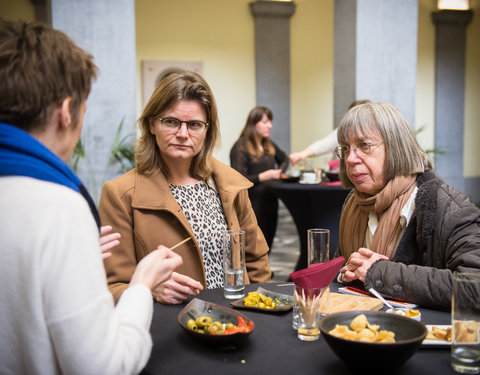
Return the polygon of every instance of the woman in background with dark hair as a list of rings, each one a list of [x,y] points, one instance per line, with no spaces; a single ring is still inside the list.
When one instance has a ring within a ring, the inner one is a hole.
[[[268,107],[257,106],[250,111],[244,128],[239,138],[232,148],[230,155],[231,166],[251,181],[254,185],[249,191],[249,196],[260,227],[264,235],[270,250],[272,245],[277,225],[278,207],[278,199],[271,193],[263,182],[273,180],[279,180],[282,170],[285,170],[289,162],[288,155],[275,144],[270,138],[273,116],[271,111]]]

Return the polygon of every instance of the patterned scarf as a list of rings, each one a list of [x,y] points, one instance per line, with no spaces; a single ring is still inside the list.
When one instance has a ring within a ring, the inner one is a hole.
[[[370,249],[391,258],[400,233],[402,229],[400,222],[401,211],[416,187],[416,175],[409,176],[398,176],[389,181],[387,184],[380,192],[373,196],[366,195],[355,190],[346,203],[340,221],[340,229],[339,233],[341,254],[347,259],[355,251],[364,246],[369,214],[371,212],[375,212],[379,219],[379,223],[372,240]]]
[[[65,186],[81,194],[85,199],[89,205],[90,209],[99,229],[100,229],[100,219],[94,202],[86,189],[80,180],[66,163],[40,142],[28,133],[14,126],[4,123],[0,123],[0,176],[24,176],[55,183]]]

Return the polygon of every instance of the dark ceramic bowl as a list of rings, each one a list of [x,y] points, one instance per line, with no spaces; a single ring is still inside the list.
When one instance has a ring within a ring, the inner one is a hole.
[[[324,171],[325,176],[332,182],[339,181],[339,173],[337,172]]]
[[[200,316],[208,316],[212,318],[212,321],[218,321],[222,323],[232,323],[236,325],[238,324],[238,317],[242,317],[248,326],[248,323],[252,320],[245,315],[233,309],[196,298],[193,298],[179,314],[177,320],[180,325],[188,335],[197,340],[214,345],[223,346],[237,345],[243,343],[253,331],[254,327],[251,332],[243,333],[239,332],[234,334],[226,335],[213,335],[205,333],[200,333],[192,330],[187,327],[187,323],[189,319],[195,319]]]
[[[300,172],[298,171],[291,171],[287,173],[282,173],[280,177],[280,180],[284,182],[298,182],[300,179]]]
[[[320,330],[322,335],[331,348],[336,354],[340,358],[354,371],[367,372],[377,372],[387,373],[396,369],[407,361],[415,352],[426,336],[427,332],[426,326],[421,322],[403,316],[377,311],[345,311],[326,316],[320,322]],[[349,326],[353,319],[360,314],[365,314],[369,323],[380,325],[380,330],[386,330],[395,332],[395,343],[373,343],[356,341],[339,338],[329,334],[330,330],[334,329],[337,324]]]

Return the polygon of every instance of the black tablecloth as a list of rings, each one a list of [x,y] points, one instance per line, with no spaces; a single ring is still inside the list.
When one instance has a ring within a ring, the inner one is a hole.
[[[342,207],[349,191],[341,186],[330,186],[318,184],[309,184],[278,182],[270,182],[266,185],[286,206],[293,218],[296,225],[300,241],[300,255],[295,270],[303,269],[307,267],[307,230],[313,228],[321,228],[330,229],[330,258],[332,259],[335,251],[338,245],[339,231],[339,225]]]
[[[237,348],[216,348],[197,342],[184,332],[177,322],[177,315],[186,305],[163,305],[156,302],[151,329],[153,347],[150,359],[142,374],[219,374],[223,375],[238,374],[261,374],[268,375],[291,374],[349,374],[353,373],[333,352],[322,337],[313,342],[305,342],[298,340],[296,332],[292,328],[292,312],[278,314],[249,310],[241,310],[255,322],[255,330],[244,344]],[[428,349],[420,348],[395,374],[447,374],[454,373],[450,366],[450,349]],[[422,320],[425,324],[450,324],[450,313],[421,308]],[[260,287],[285,294],[293,294],[293,284],[285,283],[275,284],[253,284],[246,287],[247,293]],[[224,299],[222,288],[202,292],[197,296],[201,299],[231,307],[228,300]],[[395,369],[385,369],[385,373],[393,373]],[[337,285],[333,284],[332,291],[336,290]]]

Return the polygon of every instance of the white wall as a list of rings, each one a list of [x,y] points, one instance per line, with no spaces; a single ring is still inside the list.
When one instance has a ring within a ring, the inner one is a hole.
[[[254,28],[248,5],[249,0],[229,0],[227,5],[225,0],[136,0],[138,81],[140,83],[140,60],[191,60],[203,62],[204,77],[211,87],[216,98],[221,127],[221,145],[214,155],[229,165],[229,151],[243,127],[248,113],[255,105]],[[139,115],[141,111],[141,88],[139,84],[137,100]]]
[[[296,0],[297,10],[291,21],[291,106],[291,151],[300,151],[316,140],[325,137],[334,129],[333,98],[333,72],[334,0],[317,1],[313,0]],[[314,167],[326,168],[326,163],[332,155],[325,155],[314,159]]]
[[[214,92],[220,113],[222,144],[214,155],[229,165],[229,152],[244,125],[249,111],[256,105],[255,87],[254,24],[249,8],[250,0],[152,0],[136,0],[138,81],[141,82],[140,62],[145,59],[182,60],[203,60],[204,76]],[[315,140],[328,134],[333,128],[333,0],[298,0],[295,14],[291,19],[291,80],[292,84],[291,99],[292,104],[291,119],[291,150],[296,151],[303,149]],[[138,84],[137,109],[141,112],[141,88]],[[316,164],[324,167],[323,158],[318,158]],[[198,25],[198,27],[181,27],[185,25]]]

